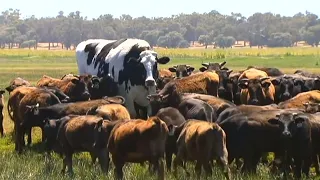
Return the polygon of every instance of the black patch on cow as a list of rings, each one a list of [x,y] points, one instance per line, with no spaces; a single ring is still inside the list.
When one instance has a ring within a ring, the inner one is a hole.
[[[95,49],[98,44],[99,43],[89,43],[91,44],[87,44],[84,50],[84,52],[89,52],[88,54],[87,61],[87,65],[90,65],[92,62],[93,58],[96,53]]]
[[[114,77],[114,67],[112,67],[112,77]]]
[[[128,82],[130,80],[132,86],[140,85],[144,86],[146,77],[146,70],[143,64],[138,62],[130,61],[128,60],[132,57],[136,58],[136,59],[140,58],[140,54],[141,52],[146,50],[150,50],[150,47],[141,47],[137,44],[131,47],[131,49],[125,57],[123,63],[123,70],[119,71],[119,78],[118,83],[120,84],[125,83],[125,89],[127,92],[129,91]],[[155,63],[153,67],[153,76],[155,80],[159,77],[158,76],[157,63]]]
[[[121,39],[116,41],[105,45],[101,50],[100,52],[94,60],[94,68],[96,68],[99,63],[98,71],[98,75],[96,76],[100,77],[104,75],[102,74],[108,74],[109,72],[109,63],[105,62],[105,59],[107,55],[108,55],[111,50],[116,48],[121,44],[127,40],[128,39]]]

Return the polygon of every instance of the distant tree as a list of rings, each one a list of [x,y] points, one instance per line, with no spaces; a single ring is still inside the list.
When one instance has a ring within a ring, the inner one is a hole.
[[[292,35],[288,33],[272,33],[268,41],[268,46],[273,47],[288,47],[292,46]]]

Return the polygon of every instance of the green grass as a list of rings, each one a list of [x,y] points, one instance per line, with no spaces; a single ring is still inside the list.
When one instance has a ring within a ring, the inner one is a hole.
[[[7,137],[0,139],[0,179],[92,179],[113,179],[113,171],[110,171],[107,178],[102,174],[98,165],[92,166],[88,153],[79,153],[74,156],[74,165],[75,177],[70,177],[65,175],[61,175],[60,171],[62,167],[62,159],[55,155],[50,162],[45,161],[44,155],[41,151],[43,148],[40,142],[40,134],[39,129],[34,128],[33,133],[33,145],[29,148],[21,155],[17,155],[14,151],[14,145],[11,139],[11,133],[13,125],[12,121],[8,117],[6,107],[4,111],[5,115],[4,126]],[[0,56],[0,89],[5,88],[12,79],[19,76],[28,80],[34,85],[44,74],[59,78],[70,72],[77,73],[77,67],[75,57],[47,56]],[[268,56],[264,57],[254,56],[230,57],[222,59],[178,58],[173,58],[169,64],[160,66],[160,68],[166,68],[175,64],[188,64],[200,68],[202,62],[217,61],[215,62],[227,61],[226,66],[236,70],[244,69],[249,65],[278,67],[288,73],[295,71],[297,69],[302,69],[309,70],[313,72],[320,72],[320,68],[316,65],[320,60],[319,56],[310,55],[308,56]],[[149,175],[147,168],[139,165],[127,165],[124,171],[127,179],[154,179],[154,177]],[[234,174],[235,179],[276,179],[269,172],[267,167],[261,165],[257,176],[244,176],[237,173]],[[223,174],[216,168],[211,179],[223,179]],[[179,179],[185,179],[184,171],[180,171],[180,175]],[[167,179],[174,179],[171,173],[167,173]],[[188,165],[189,172],[193,172],[193,165]],[[5,98],[7,102],[8,95],[6,92]],[[195,178],[194,173],[191,177]]]

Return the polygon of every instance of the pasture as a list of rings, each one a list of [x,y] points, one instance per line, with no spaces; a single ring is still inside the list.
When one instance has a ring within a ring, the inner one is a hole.
[[[157,49],[159,56],[166,55],[172,58],[171,62],[166,65],[161,65],[160,68],[165,68],[177,64],[188,64],[198,69],[203,62],[218,62],[227,61],[225,66],[235,70],[240,70],[245,68],[249,65],[260,66],[277,67],[287,73],[292,73],[299,68],[313,72],[320,72],[320,49],[316,48],[286,48],[264,49],[250,49],[244,48],[242,49],[214,50],[210,49],[205,50],[197,49]],[[29,148],[21,155],[17,155],[14,151],[14,145],[11,139],[11,134],[13,123],[8,117],[7,111],[5,106],[4,110],[5,116],[4,125],[6,137],[0,139],[0,179],[42,179],[45,177],[47,179],[106,179],[113,178],[113,170],[109,171],[108,177],[105,177],[101,172],[99,165],[97,164],[92,167],[90,159],[87,153],[78,154],[74,156],[74,169],[75,173],[74,177],[63,176],[60,172],[62,165],[62,159],[56,155],[51,161],[45,160],[42,150],[43,148],[39,142],[41,137],[38,129],[33,130],[33,145]],[[0,50],[0,88],[3,89],[9,84],[10,80],[16,77],[21,77],[29,81],[33,84],[45,74],[50,76],[59,78],[68,73],[77,73],[77,68],[74,51],[67,51],[55,50],[51,51],[43,50]],[[126,179],[144,179],[149,176],[147,166],[143,167],[139,165],[127,165],[125,168],[125,175]],[[234,172],[236,168],[232,167],[233,177],[236,179],[276,179],[271,176],[267,167],[259,165],[259,176],[242,175]],[[212,179],[224,179],[223,175],[218,168],[213,173]],[[186,179],[185,175],[181,169],[181,175],[178,179]],[[168,179],[175,179],[171,173],[166,173]],[[188,166],[189,172],[193,172],[193,166]],[[8,94],[6,91],[5,99],[7,102]],[[191,177],[195,178],[194,173]]]

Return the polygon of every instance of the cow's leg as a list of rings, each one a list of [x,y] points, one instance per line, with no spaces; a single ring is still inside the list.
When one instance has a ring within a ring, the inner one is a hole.
[[[172,157],[172,152],[170,150],[166,150],[166,154],[165,152],[166,156],[165,155],[166,160],[166,163],[167,171],[171,171]]]
[[[130,116],[132,119],[136,118],[137,115],[135,109],[134,102],[130,97],[126,97],[125,105],[129,112]]]
[[[0,129],[1,137],[4,137],[4,133],[3,122],[3,113],[0,113]]]
[[[196,163],[195,167],[195,171],[197,176],[197,179],[200,179],[202,165],[201,161],[198,160]]]
[[[27,133],[27,146],[30,146],[32,142],[32,134],[31,136],[32,132],[32,127],[28,127],[27,129],[26,127]],[[24,144],[24,140],[23,138],[23,142]]]

